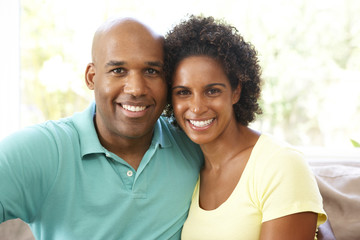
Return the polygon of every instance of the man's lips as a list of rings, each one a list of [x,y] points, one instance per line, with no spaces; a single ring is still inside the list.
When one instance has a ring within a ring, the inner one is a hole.
[[[122,107],[126,110],[132,112],[140,112],[145,110],[146,108],[146,106],[140,106],[125,104],[121,104]]]

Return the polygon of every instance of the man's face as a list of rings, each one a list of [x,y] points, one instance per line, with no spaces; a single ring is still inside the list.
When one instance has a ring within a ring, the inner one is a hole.
[[[131,28],[112,29],[99,38],[96,50],[94,62],[88,66],[86,73],[87,83],[89,88],[94,90],[96,105],[96,124],[99,135],[108,140],[120,137],[123,139],[135,139],[145,137],[151,138],[153,131],[154,124],[162,112],[166,102],[167,92],[167,88],[163,72],[163,47],[162,39],[156,38],[143,29]]]

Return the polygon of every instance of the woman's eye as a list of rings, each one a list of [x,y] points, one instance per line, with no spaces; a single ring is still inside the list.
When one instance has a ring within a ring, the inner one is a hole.
[[[179,90],[175,92],[175,95],[183,96],[191,94],[190,93],[190,91],[188,90]]]
[[[208,95],[216,95],[222,92],[221,91],[220,89],[212,88],[214,89],[209,89],[207,92]]]

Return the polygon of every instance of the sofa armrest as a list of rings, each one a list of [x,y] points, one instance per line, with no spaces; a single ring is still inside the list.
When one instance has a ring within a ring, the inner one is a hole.
[[[318,229],[318,236],[317,234],[318,240],[336,240],[335,236],[334,234],[330,223],[328,219],[325,223],[320,225]]]
[[[310,165],[315,175],[323,200],[325,210],[331,223],[331,227],[337,240],[356,240],[360,239],[360,223],[359,219],[360,213],[360,162],[358,158],[356,161],[311,161]]]

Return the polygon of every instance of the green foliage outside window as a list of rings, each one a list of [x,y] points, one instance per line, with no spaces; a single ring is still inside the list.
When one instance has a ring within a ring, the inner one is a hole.
[[[188,13],[211,15],[217,18],[223,18],[236,26],[246,39],[254,44],[259,53],[264,79],[262,106],[264,113],[254,124],[255,128],[280,136],[294,145],[315,146],[329,146],[347,142],[349,138],[357,138],[360,133],[360,30],[360,0],[338,0],[324,1],[300,0],[288,1],[284,0],[270,1],[263,0],[245,1],[230,0],[210,2],[204,0],[182,1],[174,3],[170,1],[133,1],[121,2],[113,0],[95,1],[97,6],[87,1],[67,1],[23,0],[21,4],[21,77],[23,84],[23,111],[27,118],[24,124],[67,116],[86,107],[92,99],[92,93],[86,88],[83,75],[86,65],[90,60],[91,37],[98,24],[110,16],[122,14],[126,12],[136,12],[165,25],[168,29]]]

